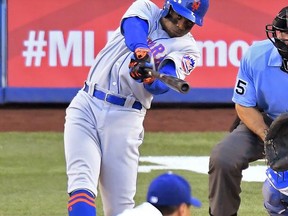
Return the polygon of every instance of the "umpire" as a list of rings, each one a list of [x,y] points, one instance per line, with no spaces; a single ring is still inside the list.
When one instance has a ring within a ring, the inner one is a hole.
[[[288,83],[288,16],[288,7],[284,7],[276,16],[272,24],[266,26],[266,31],[268,39],[254,43],[245,54],[241,61],[236,81],[232,100],[235,104],[236,111],[241,121],[222,141],[215,146],[211,153],[209,164],[209,211],[210,215],[219,216],[226,216],[237,215],[240,204],[240,199],[242,174],[242,170],[248,168],[250,162],[255,161],[264,157],[264,149],[263,145],[265,138],[265,134],[272,120],[281,114],[288,111],[288,93],[287,89]]]

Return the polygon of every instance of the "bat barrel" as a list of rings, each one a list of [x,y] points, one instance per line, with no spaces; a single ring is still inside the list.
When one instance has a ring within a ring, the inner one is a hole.
[[[190,87],[188,83],[183,83],[180,88],[182,93],[187,93],[190,89]]]
[[[189,93],[187,92],[191,89],[190,88],[189,84],[185,81],[176,77],[171,76],[163,74],[160,74],[159,79],[169,86],[171,88],[181,93]]]
[[[157,71],[155,71],[151,69],[147,69],[147,70],[151,75],[165,83],[168,86],[178,92],[183,93],[189,93],[187,92],[191,89],[190,88],[189,84],[185,81],[176,77],[164,74]]]

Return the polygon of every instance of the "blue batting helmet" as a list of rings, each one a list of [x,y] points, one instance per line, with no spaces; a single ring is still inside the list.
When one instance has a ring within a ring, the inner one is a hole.
[[[203,19],[209,7],[209,0],[166,0],[166,1],[163,8],[162,15],[165,18],[168,14],[171,6],[175,12],[200,26],[204,25],[203,24]]]

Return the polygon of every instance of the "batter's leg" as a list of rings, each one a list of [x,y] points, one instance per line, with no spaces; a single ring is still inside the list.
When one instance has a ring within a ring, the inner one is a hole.
[[[95,199],[94,195],[90,192],[86,190],[76,190],[70,194],[70,197],[67,208],[68,208],[68,212],[69,216],[83,216],[81,215],[90,216],[96,216],[96,210]]]
[[[99,175],[101,156],[97,134],[95,130],[96,120],[91,113],[89,113],[88,109],[83,108],[87,102],[88,101],[83,98],[76,97],[72,102],[66,112],[66,118],[64,134],[64,141],[66,166],[68,181],[68,187],[67,191],[70,196],[68,207],[69,216],[95,216],[96,212],[95,203],[95,198],[97,195],[97,187]],[[93,110],[96,111],[97,107]]]
[[[101,196],[103,203],[103,207],[105,216],[114,216],[122,212],[126,209],[133,208],[135,203],[134,198],[136,191],[136,184],[138,168],[139,154],[138,148],[142,143],[144,134],[143,129],[143,120],[145,114],[140,111],[134,109],[130,110],[125,108],[118,109],[112,109],[116,107],[111,107],[107,116],[106,122],[110,127],[104,127],[103,131],[100,135],[102,138],[101,142],[102,144],[102,152],[103,154],[102,159],[100,181],[100,186]]]
[[[229,134],[217,145],[213,149],[210,157],[209,166],[209,194],[210,214],[214,216],[227,216],[236,215],[240,205],[240,194],[241,190],[240,186],[242,178],[242,170],[248,168],[249,163],[263,157],[263,144],[261,144],[259,138],[252,134],[245,125],[241,124]]]

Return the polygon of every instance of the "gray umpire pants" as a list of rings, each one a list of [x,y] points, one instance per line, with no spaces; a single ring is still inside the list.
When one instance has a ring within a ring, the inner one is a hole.
[[[248,168],[250,162],[255,161],[264,157],[264,149],[263,142],[242,123],[241,123],[219,143],[214,147],[210,155],[209,168],[209,203],[210,207],[209,211],[210,215],[217,216],[226,216],[237,215],[240,204],[240,198],[241,188],[240,186],[242,178],[242,170]]]

